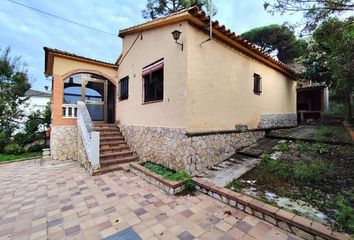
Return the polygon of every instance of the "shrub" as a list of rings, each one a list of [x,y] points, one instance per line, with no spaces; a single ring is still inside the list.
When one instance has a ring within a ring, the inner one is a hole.
[[[285,163],[280,159],[273,159],[267,154],[262,154],[261,159],[261,167],[271,172],[277,176],[280,177],[285,178],[289,177],[290,173],[289,168],[286,163]]]
[[[332,136],[332,130],[329,128],[325,126],[321,126],[321,127],[315,130],[314,135],[315,140],[319,141],[324,139],[325,138]]]
[[[288,143],[284,141],[278,141],[276,145],[276,149],[283,152],[288,151],[289,149]]]
[[[189,174],[183,171],[179,172],[174,172],[160,165],[154,163],[148,162],[147,162],[143,164],[143,166],[155,173],[156,173],[162,176],[167,179],[177,181],[181,180],[183,181],[187,180],[191,178]]]
[[[4,149],[4,153],[7,154],[9,154],[18,155],[22,153],[22,149],[21,147],[17,145],[11,144],[12,145],[7,145]]]
[[[36,143],[37,144],[34,144],[30,146],[27,148],[26,152],[38,152],[43,151],[41,150],[48,147],[48,146],[44,144],[40,144]]]
[[[314,144],[312,148],[314,152],[315,152],[322,155],[323,154],[325,154],[329,152],[329,150],[327,146],[323,144],[317,143],[315,144]]]
[[[232,189],[236,189],[238,190],[242,188],[243,187],[243,183],[239,180],[237,179],[233,179],[233,180],[229,182],[226,186],[226,188]]]
[[[306,152],[310,150],[310,147],[308,143],[298,140],[296,143],[296,145],[299,151],[304,152]]]
[[[191,178],[188,178],[188,179],[184,181],[184,190],[187,191],[191,191],[195,190],[195,184]]]
[[[354,232],[354,209],[342,195],[340,195],[337,199],[338,211],[336,215],[336,224],[339,229],[343,231],[346,231],[352,233]]]
[[[293,176],[292,176],[294,180],[299,181],[303,183],[319,183],[325,181],[329,175],[330,172],[328,164],[320,160],[311,160],[313,161],[306,162],[300,161],[296,161],[293,163],[293,167],[294,171]]]

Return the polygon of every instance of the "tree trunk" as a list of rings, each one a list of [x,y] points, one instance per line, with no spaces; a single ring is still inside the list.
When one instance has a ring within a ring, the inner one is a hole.
[[[352,109],[352,96],[351,92],[347,92],[346,101],[347,101],[346,106],[347,104],[347,119],[348,123],[352,123],[353,122]]]

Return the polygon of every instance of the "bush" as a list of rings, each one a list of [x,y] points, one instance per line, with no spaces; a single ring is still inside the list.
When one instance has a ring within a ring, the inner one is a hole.
[[[354,231],[354,209],[342,195],[340,195],[337,199],[338,211],[336,215],[336,224],[339,229],[343,231],[348,231],[346,232],[353,233]]]
[[[284,141],[278,141],[276,145],[276,149],[283,152],[288,151],[289,149],[288,143]]]
[[[289,167],[285,162],[280,159],[273,159],[267,154],[262,154],[261,159],[261,167],[269,171],[275,175],[282,178],[288,178],[290,174]]]
[[[233,189],[231,190],[235,189],[240,190],[242,187],[243,189],[243,184],[240,180],[236,179],[233,179],[233,180],[229,182],[226,186],[226,188]]]
[[[30,146],[27,148],[26,152],[38,152],[43,151],[41,150],[48,147],[48,146],[44,144],[40,144],[36,143],[37,144],[34,144]]]
[[[329,128],[325,126],[321,126],[321,127],[316,130],[315,129],[314,136],[315,140],[319,141],[329,137],[332,136],[332,130]]]
[[[320,183],[326,180],[329,175],[330,172],[328,164],[320,160],[313,160],[309,162],[298,161],[294,162],[293,167],[294,171],[293,176],[294,180],[304,183],[308,184],[309,183]]]
[[[4,153],[7,154],[9,154],[18,155],[22,153],[22,149],[21,147],[17,145],[11,144],[12,145],[7,145],[4,149]]]
[[[318,144],[314,144],[312,148],[314,152],[315,152],[322,155],[323,154],[325,154],[329,152],[329,150],[327,146],[323,144],[317,143]]]
[[[296,145],[299,151],[302,152],[306,152],[310,150],[310,147],[308,143],[298,140],[296,143]]]

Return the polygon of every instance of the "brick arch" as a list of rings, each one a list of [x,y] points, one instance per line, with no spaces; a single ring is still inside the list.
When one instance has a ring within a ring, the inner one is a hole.
[[[116,81],[111,77],[106,74],[101,72],[102,71],[87,69],[74,69],[76,70],[72,70],[62,75],[61,77],[63,80],[67,78],[72,75],[82,73],[90,73],[103,76],[104,77],[110,81],[116,88],[117,86]]]

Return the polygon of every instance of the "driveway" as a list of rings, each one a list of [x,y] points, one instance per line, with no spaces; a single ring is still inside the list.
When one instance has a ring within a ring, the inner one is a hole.
[[[130,173],[119,171],[99,176],[92,177],[76,162],[67,161],[58,163],[40,160],[34,160],[0,165],[0,239],[127,239],[131,240],[140,239],[220,239],[224,240],[235,239],[299,239],[282,230],[261,220],[237,210],[199,193],[194,196],[172,196],[165,193]]]

